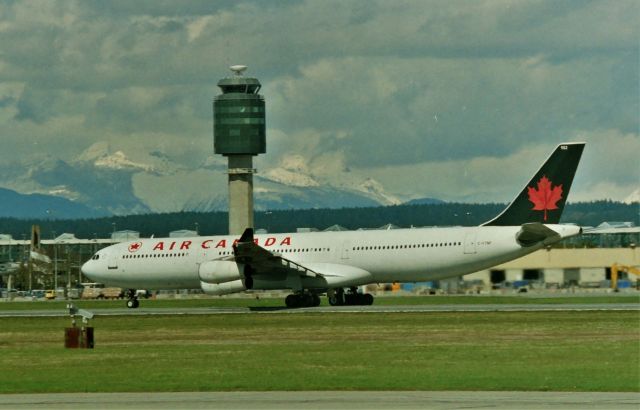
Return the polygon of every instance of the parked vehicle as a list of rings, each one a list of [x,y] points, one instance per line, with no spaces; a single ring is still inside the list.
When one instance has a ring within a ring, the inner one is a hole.
[[[34,298],[40,299],[45,297],[46,291],[41,289],[35,289],[37,290],[33,290],[30,292],[30,296]]]

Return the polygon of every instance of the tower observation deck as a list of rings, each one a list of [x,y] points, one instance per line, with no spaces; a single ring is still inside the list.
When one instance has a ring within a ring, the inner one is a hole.
[[[235,75],[222,79],[218,83],[218,87],[222,90],[222,94],[216,96],[213,101],[214,143],[214,152],[228,157],[229,213],[229,234],[241,234],[247,227],[254,227],[253,208],[253,175],[256,171],[253,167],[252,160],[253,156],[266,152],[266,138],[265,105],[264,98],[258,94],[262,84],[255,78],[244,77],[243,73],[247,67],[240,65],[230,66]]]

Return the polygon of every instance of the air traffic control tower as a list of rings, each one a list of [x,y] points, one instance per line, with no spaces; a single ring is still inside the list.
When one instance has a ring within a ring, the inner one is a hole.
[[[228,157],[229,215],[229,234],[240,235],[248,227],[254,228],[253,207],[253,175],[256,171],[253,167],[253,156],[266,152],[265,102],[262,96],[258,94],[261,85],[257,78],[244,77],[243,73],[247,67],[242,65],[234,65],[229,68],[234,72],[234,76],[222,79],[217,83],[223,93],[214,98],[213,104],[214,138],[214,152]]]

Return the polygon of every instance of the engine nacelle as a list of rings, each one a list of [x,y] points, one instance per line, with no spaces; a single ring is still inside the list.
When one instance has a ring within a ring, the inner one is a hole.
[[[244,265],[240,265],[232,261],[209,261],[201,264],[199,270],[200,281],[211,284],[217,284],[240,280],[244,274]]]
[[[219,284],[214,284],[208,283],[201,281],[201,287],[204,292],[209,295],[213,295],[218,296],[233,293],[241,292],[247,289],[244,284],[241,280],[234,280],[236,281],[227,282]]]

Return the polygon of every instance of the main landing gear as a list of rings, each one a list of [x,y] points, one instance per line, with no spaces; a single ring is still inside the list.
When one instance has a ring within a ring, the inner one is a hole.
[[[328,293],[328,301],[331,306],[356,305],[373,305],[374,297],[368,293],[363,294],[357,292],[357,287],[351,287],[346,294],[342,288],[334,289]]]
[[[128,308],[138,308],[139,306],[139,302],[136,291],[135,289],[128,289],[126,293],[127,299],[128,299],[126,304]]]
[[[311,292],[299,292],[294,294],[288,295],[285,299],[285,303],[288,308],[310,307],[314,307],[319,306],[321,301],[319,296],[315,293]]]

